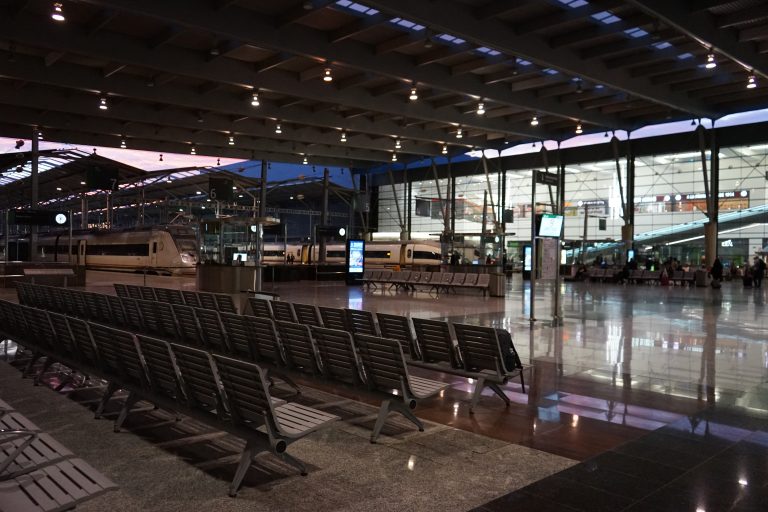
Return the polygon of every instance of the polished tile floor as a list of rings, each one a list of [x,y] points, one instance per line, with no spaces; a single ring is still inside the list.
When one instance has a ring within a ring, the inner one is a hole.
[[[469,382],[449,376],[431,374],[454,384],[442,397],[423,404],[415,413],[428,420],[584,462],[571,470],[551,477],[550,488],[575,497],[568,503],[550,500],[537,484],[484,506],[489,510],[599,510],[585,506],[598,500],[605,509],[660,510],[749,510],[756,497],[763,495],[768,468],[766,453],[768,414],[768,337],[765,290],[743,289],[739,283],[725,283],[721,289],[567,282],[562,287],[562,323],[552,323],[553,286],[538,283],[535,302],[536,322],[530,322],[530,286],[517,275],[508,281],[505,298],[482,297],[477,291],[443,294],[374,289],[368,290],[332,282],[267,283],[266,290],[278,293],[283,300],[353,308],[508,328],[524,361],[533,367],[526,377],[529,392],[524,395],[517,380],[505,387],[513,403],[508,407],[491,393],[483,397],[474,415],[468,414]],[[143,282],[140,276],[89,272],[88,289],[112,293],[112,282]],[[738,468],[740,457],[749,459],[754,476],[745,486],[711,470],[721,463]],[[696,489],[728,479],[723,497],[690,508]],[[194,289],[194,280],[148,277],[149,285]],[[680,440],[682,429],[697,426]],[[542,508],[521,506],[536,503]]]

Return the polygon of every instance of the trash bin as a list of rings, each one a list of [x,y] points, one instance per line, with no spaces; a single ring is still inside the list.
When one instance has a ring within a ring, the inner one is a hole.
[[[704,287],[708,286],[708,276],[706,270],[696,270],[695,275],[695,285],[698,287]]]
[[[493,297],[501,297],[505,296],[506,282],[506,276],[502,273],[492,273],[490,278],[489,289],[489,295]]]

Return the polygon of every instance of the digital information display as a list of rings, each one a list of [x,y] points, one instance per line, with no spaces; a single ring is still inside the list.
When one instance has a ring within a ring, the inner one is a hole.
[[[563,221],[564,217],[562,215],[548,214],[543,214],[541,220],[538,237],[560,237],[562,231]]]
[[[362,274],[364,271],[364,265],[365,243],[363,240],[349,240],[348,245],[348,253],[347,272],[350,274]]]
[[[524,271],[526,271],[530,272],[532,269],[532,250],[531,246],[525,246],[524,249]]]

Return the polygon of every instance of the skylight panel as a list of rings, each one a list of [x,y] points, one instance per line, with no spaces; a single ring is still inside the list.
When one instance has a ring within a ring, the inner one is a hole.
[[[623,32],[631,37],[636,38],[643,37],[648,35],[648,32],[644,30],[637,27],[629,29],[628,29]]]
[[[528,66],[533,64],[529,61],[521,58],[516,58],[516,64],[523,66]]]
[[[575,8],[584,6],[589,4],[586,0],[557,0],[561,3],[571,8]]]
[[[356,2],[354,2],[347,0],[338,0],[336,3],[337,6],[362,14],[370,16],[375,15],[379,13],[379,11],[375,9]]]
[[[477,52],[485,54],[491,56],[497,56],[501,54],[501,52],[485,47],[480,47],[476,48]]]
[[[622,20],[608,11],[602,11],[591,15],[593,19],[597,20],[605,24],[611,24]]]
[[[546,68],[541,71],[546,74],[553,75],[559,74],[560,73],[556,70],[550,68]]]
[[[444,33],[437,36],[440,39],[447,42],[458,45],[465,43],[466,41],[462,39],[455,36],[448,34]]]
[[[684,60],[689,59],[693,57],[693,54],[692,54],[688,52],[680,54],[676,57],[680,60]]]
[[[663,50],[672,46],[671,44],[665,41],[660,41],[662,42],[652,43],[654,44],[650,45],[659,50]]]
[[[399,18],[392,18],[390,22],[401,27],[408,29],[415,32],[421,31],[425,29],[425,26],[415,23],[405,19]]]

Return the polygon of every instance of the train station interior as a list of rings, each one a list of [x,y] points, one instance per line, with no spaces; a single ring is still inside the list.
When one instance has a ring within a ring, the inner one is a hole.
[[[288,511],[759,511],[768,499],[768,348],[765,279],[768,251],[768,2],[761,0],[663,2],[659,0],[282,0],[0,0],[0,512],[241,510]]]

